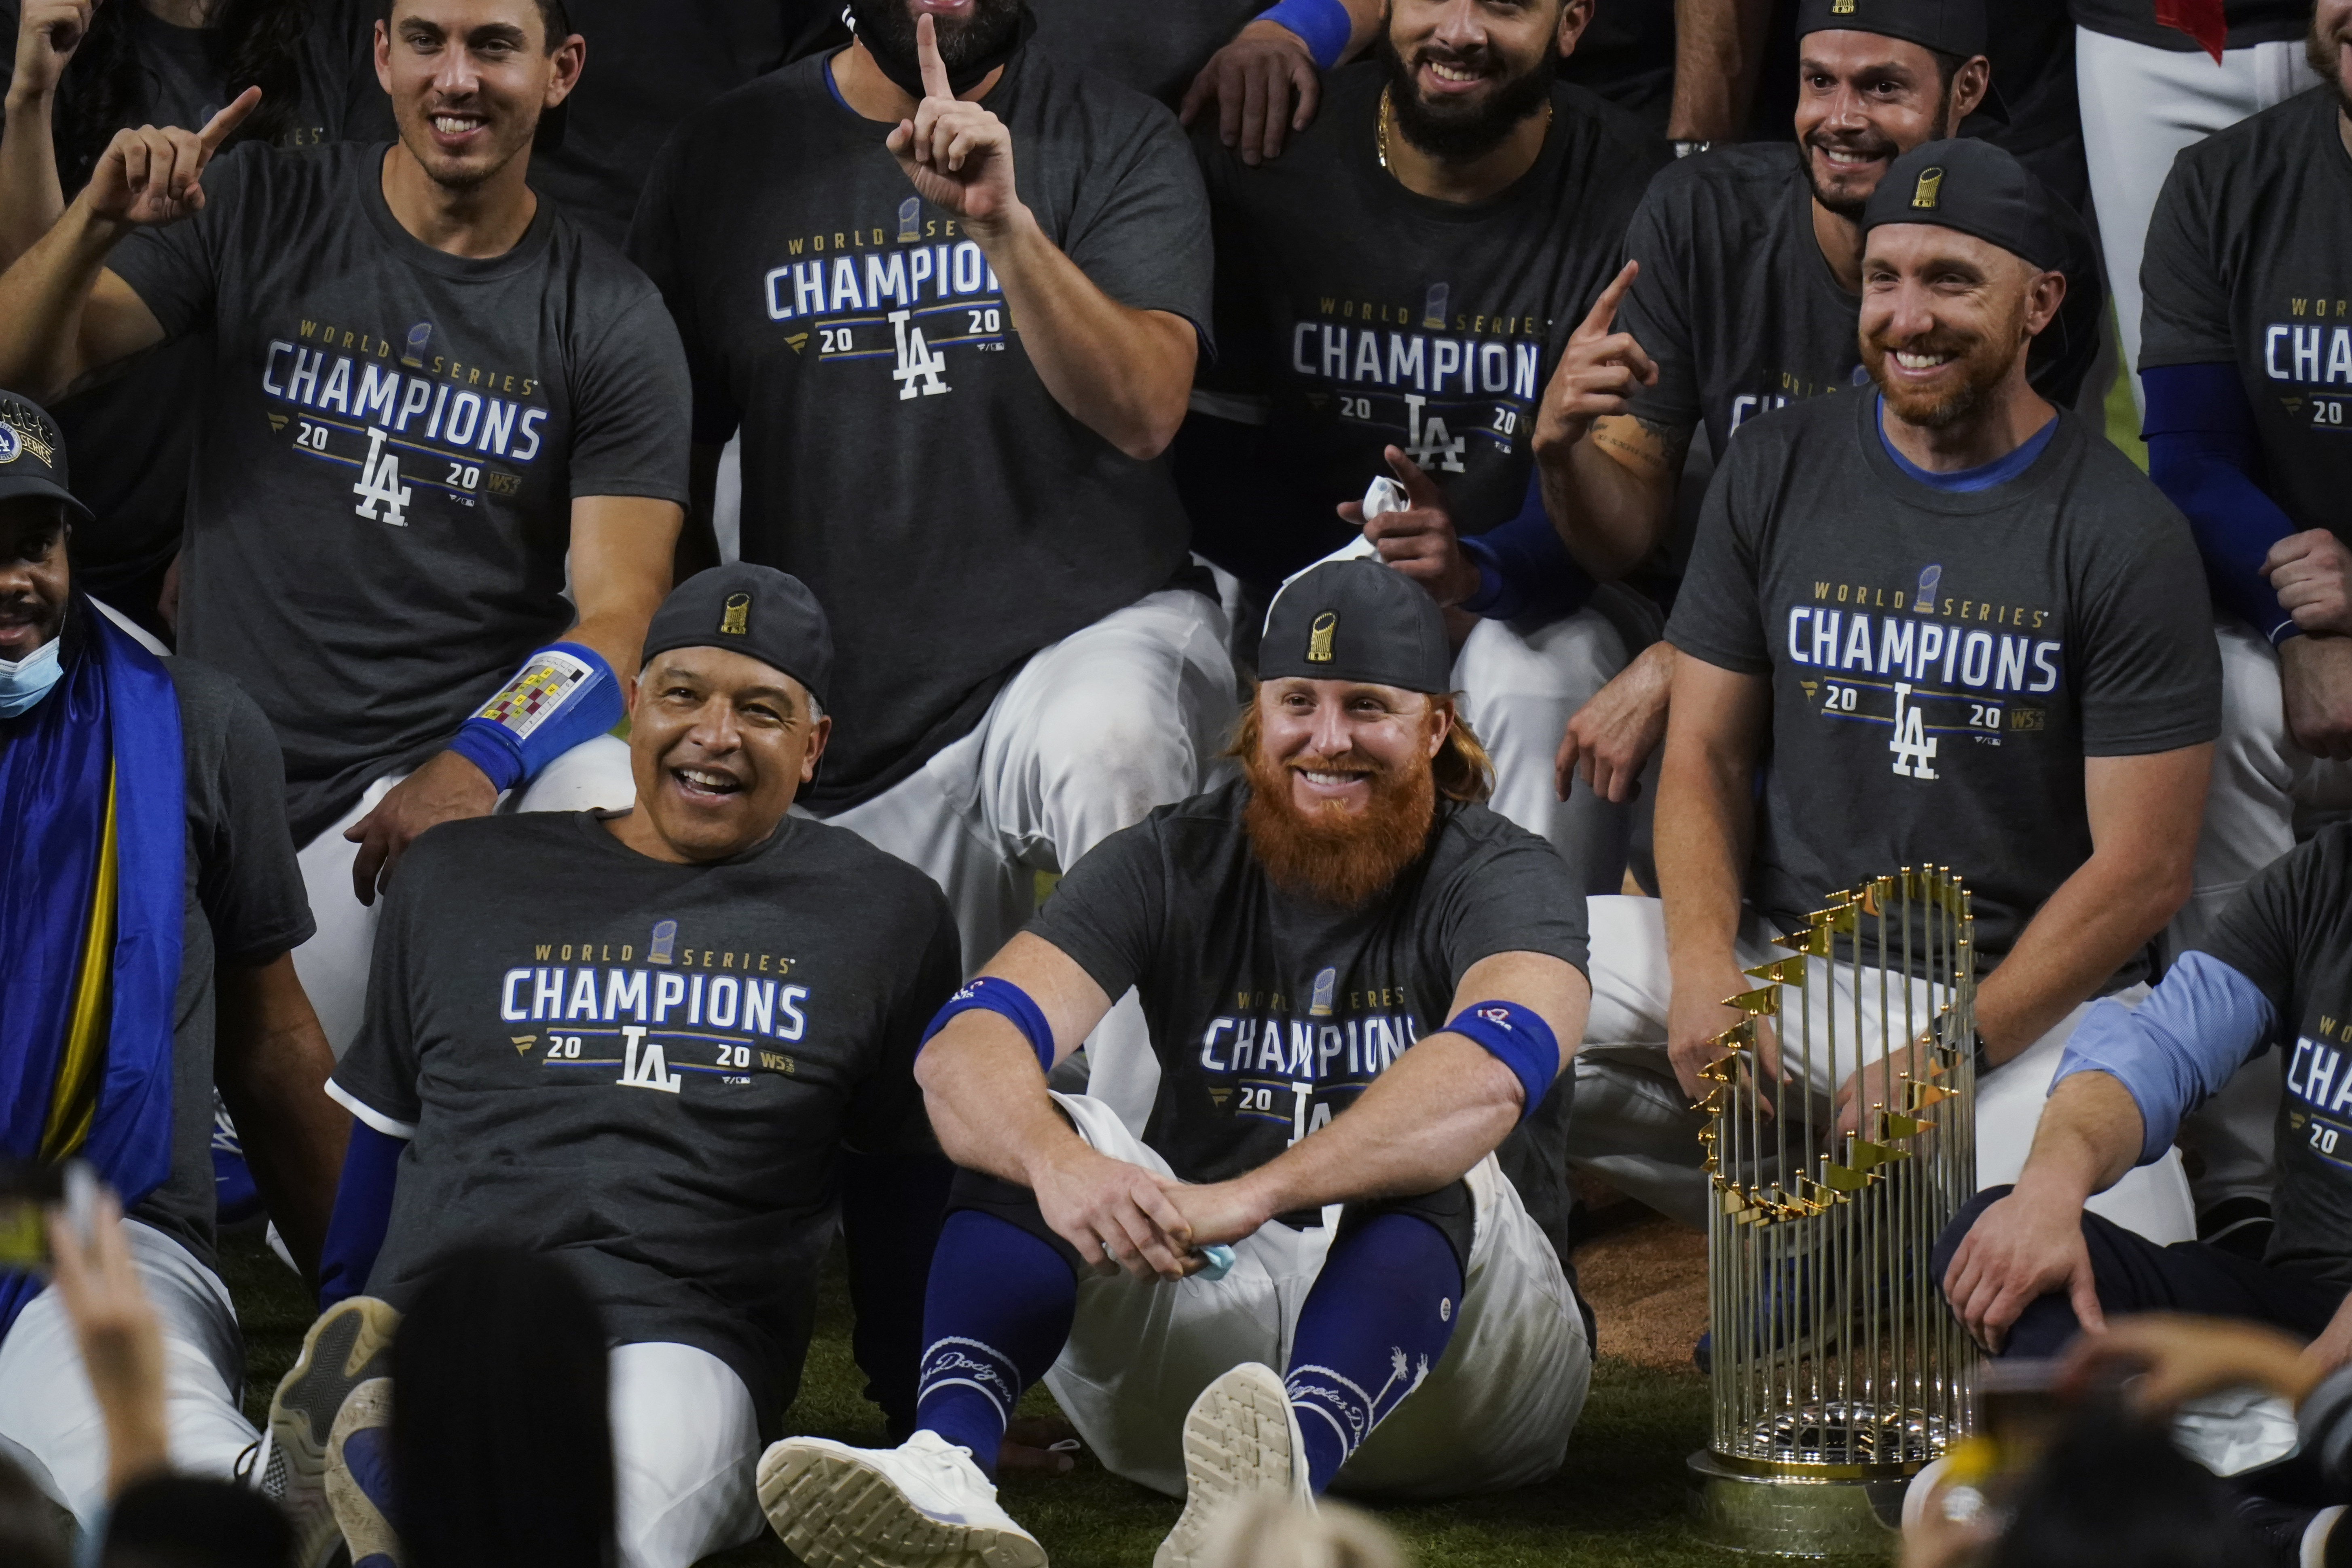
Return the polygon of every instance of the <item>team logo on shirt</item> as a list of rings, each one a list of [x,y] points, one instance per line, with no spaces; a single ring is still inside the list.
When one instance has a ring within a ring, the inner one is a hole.
[[[1294,1143],[1322,1126],[1419,1037],[1418,1022],[1402,985],[1361,986],[1339,993],[1336,967],[1326,967],[1316,973],[1304,1009],[1297,996],[1271,989],[1233,992],[1237,1006],[1209,1020],[1200,1042],[1198,1063],[1208,1078],[1211,1101],[1240,1120],[1280,1126]]]
[[[656,926],[657,946],[639,964],[630,943],[537,944],[530,962],[508,968],[498,982],[497,1016],[501,1025],[541,1024],[545,1031],[506,1036],[520,1054],[566,1082],[581,1072],[603,1073],[613,1086],[677,1095],[696,1076],[745,1086],[764,1076],[795,1077],[801,1065],[787,1047],[808,1037],[813,987],[785,980],[794,962],[776,954],[677,947],[676,921]]]
[[[2352,426],[2352,326],[2341,324],[2352,309],[2352,298],[2289,297],[2286,316],[2263,327],[2262,363],[2268,379],[2298,389],[2279,398],[2284,412],[2317,434],[2343,434]],[[2343,389],[2332,395],[2324,391],[2304,392],[2303,388],[2324,389],[2333,386]],[[2333,317],[2340,324],[2319,324]]]
[[[1001,352],[1008,339],[1000,282],[975,240],[959,237],[956,219],[923,218],[920,198],[909,196],[897,206],[893,226],[877,226],[803,236],[783,241],[787,258],[762,275],[764,313],[774,323],[812,323],[786,332],[784,342],[803,356],[814,337],[818,363],[888,360],[901,403],[951,393],[947,348],[962,345]]]
[[[2339,1169],[2352,1170],[2352,1122],[2345,1119],[2352,1108],[2352,1053],[2336,1047],[2352,1033],[2341,1019],[2323,1014],[2318,1020],[2317,1039],[2307,1034],[2297,1038],[2284,1083],[2289,1094],[2306,1110],[2289,1109],[2289,1129],[2312,1155]]]

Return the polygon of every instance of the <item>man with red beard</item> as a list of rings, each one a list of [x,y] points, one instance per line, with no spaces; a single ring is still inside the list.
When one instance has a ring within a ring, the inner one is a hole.
[[[1949,865],[1972,889],[1976,933],[1979,1181],[2013,1179],[2073,1020],[2101,994],[2144,995],[2151,940],[2185,900],[2220,700],[2202,584],[2184,520],[2122,456],[2028,384],[2026,353],[2062,303],[2051,195],[2006,152],[1978,141],[1928,142],[1895,161],[1867,205],[1859,344],[1877,392],[1801,403],[1742,434],[1709,491],[1691,565],[1666,634],[1677,651],[1656,826],[1663,902],[1595,900],[1595,1002],[1587,1039],[1616,1073],[1671,1073],[1685,1100],[1697,1100],[1714,1037],[1742,1016],[1721,1001],[1754,984],[1742,972],[1836,890],[1912,864]],[[2187,1236],[2186,1194],[2169,1164],[2117,1186],[2107,1213],[2165,1241]],[[1679,1170],[1687,1214],[1705,1197],[1694,1113],[1657,1120],[1647,1157],[1659,1174]],[[1856,1085],[1783,1058],[1778,1065],[1852,1128],[1874,1105]],[[1899,1020],[1906,983],[1863,986],[1861,1040],[1875,1040],[1880,1010]]]
[[[1580,884],[1549,845],[1483,807],[1488,764],[1444,689],[1450,660],[1440,610],[1403,574],[1361,559],[1317,566],[1276,599],[1262,646],[1261,679],[1234,745],[1247,776],[1112,835],[1072,869],[1040,916],[935,1017],[916,1068],[941,1147],[962,1167],[930,1275],[915,1436],[896,1450],[794,1437],[761,1462],[761,1499],[778,1531],[811,1568],[960,1561],[1037,1568],[1044,1549],[998,1506],[989,1473],[1008,1413],[1040,1375],[1109,1469],[1188,1500],[1156,1568],[1193,1563],[1215,1505],[1244,1490],[1437,1497],[1524,1485],[1557,1470],[1590,1379],[1590,1331],[1559,1260],[1495,1157],[1551,1088],[1581,1027],[1589,995]],[[1130,986],[1139,994],[1162,1074],[1148,1129],[1139,1140],[1099,1100],[1049,1091],[1046,1077]]]

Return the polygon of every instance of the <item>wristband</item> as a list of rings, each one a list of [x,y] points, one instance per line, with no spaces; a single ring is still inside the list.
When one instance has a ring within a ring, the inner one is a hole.
[[[1476,1003],[1458,1012],[1445,1026],[1445,1031],[1460,1035],[1483,1047],[1510,1068],[1524,1089],[1521,1121],[1533,1114],[1548,1093],[1559,1073],[1560,1059],[1556,1036],[1550,1026],[1532,1009],[1508,1001],[1494,1000]]]
[[[1254,20],[1272,21],[1290,30],[1306,43],[1318,68],[1328,71],[1345,53],[1352,32],[1352,20],[1341,0],[1285,0],[1261,14]]]
[[[1050,1026],[1037,1005],[1020,986],[1001,977],[981,976],[971,979],[942,1005],[925,1030],[919,1050],[958,1015],[983,1009],[1006,1018],[1021,1032],[1037,1056],[1041,1070],[1051,1071],[1055,1058],[1055,1041]]]
[[[557,755],[611,729],[622,717],[623,704],[616,678],[600,655],[581,643],[561,642],[541,648],[530,655],[515,676],[458,730],[447,747],[475,763],[501,794],[537,776]]]

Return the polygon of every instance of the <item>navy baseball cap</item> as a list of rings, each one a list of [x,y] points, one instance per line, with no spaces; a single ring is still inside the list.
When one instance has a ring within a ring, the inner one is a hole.
[[[1951,228],[2000,247],[2042,270],[2063,270],[2069,248],[2052,214],[2057,198],[2008,151],[1978,139],[1964,137],[1922,144],[1895,159],[1866,203],[1862,222],[1864,235],[1883,225],[1919,223]]]
[[[1964,59],[1986,53],[1988,30],[1983,0],[1799,0],[1797,37],[1822,31],[1848,30],[1897,38]]]
[[[641,658],[647,665],[660,653],[688,647],[712,647],[745,654],[798,680],[821,704],[829,683],[834,652],[827,617],[812,592],[797,578],[765,565],[738,562],[698,573],[672,591],[651,618]]]
[[[1449,691],[1452,660],[1441,611],[1429,593],[1401,573],[1368,557],[1318,563],[1280,591],[1269,610],[1258,659],[1260,679],[1298,678],[1360,682],[1434,694]]]
[[[68,460],[62,434],[53,418],[38,405],[16,395],[0,391],[0,501],[25,496],[47,497],[62,502],[73,521],[88,521],[93,514],[68,489]]]

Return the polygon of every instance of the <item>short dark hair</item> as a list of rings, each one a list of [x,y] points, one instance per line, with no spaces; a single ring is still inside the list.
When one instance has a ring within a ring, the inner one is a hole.
[[[548,51],[551,53],[572,32],[564,0],[536,0],[537,7],[541,16]],[[388,26],[395,0],[383,0],[381,18]]]

